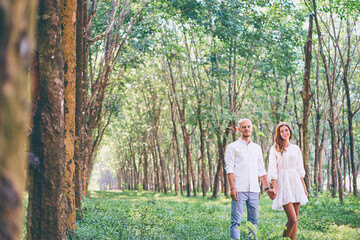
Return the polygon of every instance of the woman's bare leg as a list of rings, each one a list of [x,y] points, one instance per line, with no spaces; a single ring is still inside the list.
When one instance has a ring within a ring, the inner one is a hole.
[[[297,216],[295,208],[293,203],[289,203],[285,205],[282,205],[287,216],[288,220],[286,224],[286,228],[287,228],[283,233],[283,237],[288,237],[293,240],[295,240],[297,224]],[[295,232],[294,236],[292,235],[293,231],[295,231]]]
[[[293,203],[294,209],[295,209],[296,219],[296,225],[293,229],[292,234],[291,232],[291,237],[289,238],[294,239],[295,239],[297,231],[298,222],[298,218],[299,214],[300,203]]]

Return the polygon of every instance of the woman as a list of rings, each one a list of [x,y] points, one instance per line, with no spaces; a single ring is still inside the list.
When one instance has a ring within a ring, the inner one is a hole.
[[[288,220],[286,224],[286,228],[283,234],[283,237],[288,237],[293,240],[295,239],[296,235],[299,210],[300,205],[304,205],[308,201],[307,197],[308,195],[304,181],[305,171],[303,165],[302,153],[298,146],[290,143],[292,135],[292,131],[289,124],[281,122],[276,126],[275,143],[270,149],[268,174],[272,184],[275,197],[273,204],[272,209],[277,210],[284,210],[287,216]]]

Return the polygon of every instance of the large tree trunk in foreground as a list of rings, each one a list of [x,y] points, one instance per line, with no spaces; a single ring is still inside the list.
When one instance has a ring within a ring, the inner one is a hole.
[[[64,165],[65,158],[64,151],[64,123],[63,58],[61,46],[60,1],[56,1],[42,0],[39,8],[38,41],[39,69],[39,84],[40,96],[34,120],[34,126],[31,138],[31,148],[34,154],[38,156],[40,160],[40,167],[29,172],[29,199],[27,221],[27,239],[55,239],[60,240],[65,239],[66,225],[65,226]]]
[[[22,202],[25,179],[25,170],[27,167],[27,156],[25,150],[27,143],[27,134],[29,123],[30,110],[28,102],[29,96],[28,86],[29,80],[27,74],[28,67],[31,63],[34,46],[35,18],[37,6],[37,1],[33,0],[13,0],[0,3],[0,114],[0,211],[0,239],[13,240],[21,239],[23,224],[23,209]]]
[[[67,219],[66,223],[68,228],[75,230],[76,226],[75,188],[75,171],[74,152],[75,130],[75,103],[76,93],[75,89],[76,83],[76,14],[77,3],[76,0],[62,0],[62,47],[64,55],[64,80],[65,128],[64,140],[66,157],[65,162],[65,167],[66,194],[67,202],[66,213]]]

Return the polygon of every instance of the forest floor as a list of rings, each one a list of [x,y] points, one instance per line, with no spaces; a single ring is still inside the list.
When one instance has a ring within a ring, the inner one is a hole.
[[[88,197],[83,200],[83,210],[78,214],[77,231],[68,235],[67,239],[77,239],[86,240],[91,239],[102,240],[109,239],[113,240],[124,239],[229,239],[230,207],[231,199],[222,196],[217,199],[198,197],[188,197],[142,191],[90,191]],[[324,193],[316,198],[312,197],[308,203],[300,208],[299,225],[297,239],[347,239],[351,240],[360,239],[360,198],[345,196],[345,204],[340,204],[338,199],[333,199],[328,193]],[[284,211],[276,211],[271,209],[272,202],[267,196],[262,195],[260,200],[259,217],[259,223],[257,234],[259,239],[279,239],[286,223],[286,217]],[[246,210],[245,208],[241,229],[241,238],[246,240]]]

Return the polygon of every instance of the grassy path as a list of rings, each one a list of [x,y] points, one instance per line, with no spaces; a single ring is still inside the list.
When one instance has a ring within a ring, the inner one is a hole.
[[[228,234],[230,214],[230,199],[223,197],[219,199],[205,199],[201,197],[186,197],[147,192],[124,191],[126,192],[90,192],[89,197],[84,200],[83,210],[77,223],[77,232],[69,235],[67,239],[79,239],[83,240],[92,239],[101,240],[109,239],[113,240],[124,239],[229,239]],[[306,206],[301,206],[297,239],[345,239],[353,240],[360,239],[360,198],[346,197],[344,206],[335,199],[324,195],[316,199],[312,199]],[[272,201],[263,195],[260,200],[258,239],[281,239],[281,235],[286,219],[284,212],[271,210]],[[246,239],[246,223],[243,219],[242,226],[242,239]],[[242,218],[246,220],[246,212]]]

